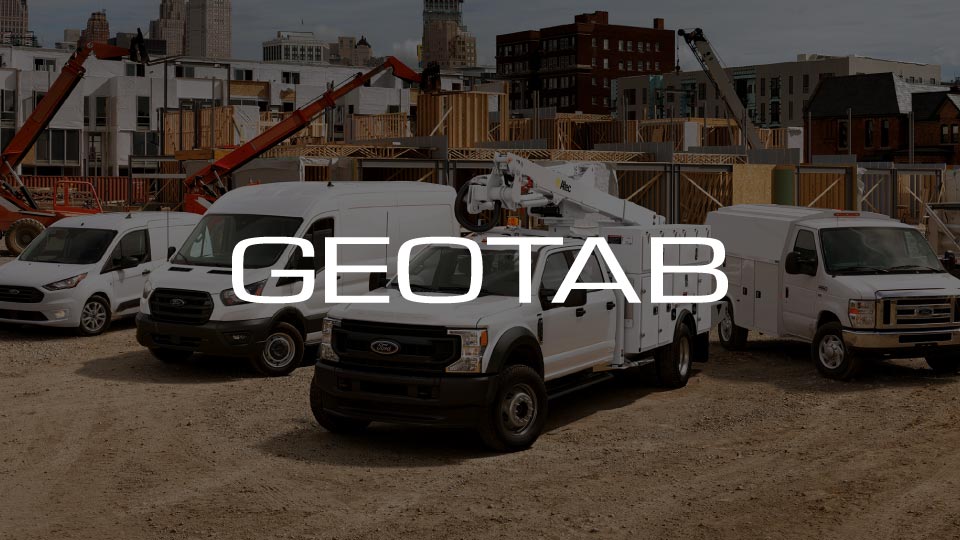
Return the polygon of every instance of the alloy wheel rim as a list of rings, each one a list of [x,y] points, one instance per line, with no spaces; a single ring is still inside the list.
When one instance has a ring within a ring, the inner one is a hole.
[[[732,340],[733,328],[733,323],[728,304],[724,302],[721,307],[720,322],[719,320],[718,328],[720,336],[723,340],[728,342]]]
[[[845,354],[844,346],[841,337],[834,335],[828,335],[821,340],[819,348],[819,358],[822,365],[827,368],[833,370],[839,368],[842,364],[844,360]]]
[[[501,416],[505,428],[513,434],[522,435],[529,431],[535,422],[538,412],[537,399],[532,389],[527,384],[518,384],[505,394],[501,404]]]
[[[97,332],[103,327],[106,321],[106,308],[99,302],[92,301],[87,303],[83,309],[81,317],[81,323],[87,332]]]
[[[680,375],[685,377],[689,372],[691,364],[691,348],[689,339],[684,338],[679,341],[678,368]]]

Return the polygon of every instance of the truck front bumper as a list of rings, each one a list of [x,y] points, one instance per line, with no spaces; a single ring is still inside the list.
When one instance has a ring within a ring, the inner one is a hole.
[[[146,314],[141,313],[136,316],[137,340],[143,347],[180,350],[229,357],[248,357],[263,344],[272,326],[272,318],[241,321],[213,321],[200,325],[175,324],[157,321]]]
[[[492,376],[421,376],[378,373],[344,368],[318,361],[312,383],[312,397],[320,400],[320,404],[326,413],[353,419],[416,425],[459,427],[474,427],[491,399],[495,387]]]
[[[845,329],[843,333],[844,341],[848,347],[855,350],[868,351],[888,356],[896,356],[905,357],[922,356],[934,350],[938,352],[960,352],[960,329],[953,328],[937,330],[909,331],[898,331],[886,332]]]

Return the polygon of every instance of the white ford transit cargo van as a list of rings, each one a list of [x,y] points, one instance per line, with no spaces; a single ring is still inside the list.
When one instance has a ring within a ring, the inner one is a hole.
[[[329,237],[389,237],[390,245],[346,245],[338,248],[339,265],[385,265],[394,273],[398,248],[408,239],[431,236],[460,236],[454,213],[455,191],[449,187],[417,182],[310,182],[250,186],[231,191],[215,202],[169,264],[153,274],[143,293],[141,312],[137,317],[138,341],[162,361],[179,361],[196,352],[249,359],[259,371],[272,376],[288,374],[302,364],[305,346],[319,343],[323,318],[330,307],[324,296],[324,240]],[[310,240],[315,247],[315,258],[302,258],[300,249],[291,245],[257,246],[247,250],[245,258],[245,282],[248,293],[265,296],[294,296],[302,291],[302,279],[270,276],[272,269],[313,269],[316,273],[316,290],[309,300],[293,305],[245,303],[234,294],[231,277],[232,254],[239,241],[259,237],[297,237]],[[343,295],[354,295],[370,291],[371,275],[344,273],[339,276],[339,292]]]
[[[0,267],[0,322],[56,327],[77,328],[82,335],[97,335],[106,330],[112,319],[137,314],[144,285],[151,272],[161,267],[201,218],[195,214],[166,212],[136,212],[96,214],[62,219],[47,229],[29,245],[19,258]]]

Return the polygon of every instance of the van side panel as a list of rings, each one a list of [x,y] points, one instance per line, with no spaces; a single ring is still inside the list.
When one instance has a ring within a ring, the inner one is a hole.
[[[766,334],[775,336],[780,335],[780,279],[779,266],[775,264],[766,262],[755,262],[755,319],[756,329]]]

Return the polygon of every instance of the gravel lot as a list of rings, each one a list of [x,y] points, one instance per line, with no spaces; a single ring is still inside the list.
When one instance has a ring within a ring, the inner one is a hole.
[[[732,356],[715,344],[710,364],[701,365],[685,390],[657,391],[643,373],[623,377],[552,402],[548,430],[531,451],[499,456],[483,451],[471,433],[374,425],[366,436],[344,437],[330,435],[316,425],[308,409],[309,367],[283,379],[260,379],[238,362],[204,357],[180,366],[162,365],[137,346],[129,320],[99,338],[82,339],[66,333],[4,327],[0,334],[0,538],[34,539],[61,538],[585,538],[960,538],[960,447],[958,379],[933,377],[921,360],[882,364],[854,383],[827,382],[816,374],[803,345],[774,341],[755,342],[748,352]]]

